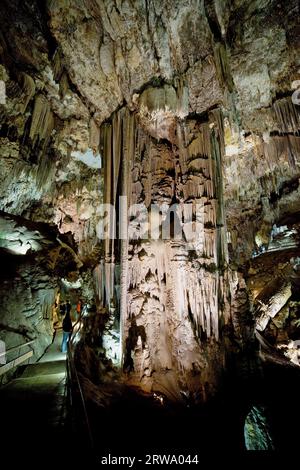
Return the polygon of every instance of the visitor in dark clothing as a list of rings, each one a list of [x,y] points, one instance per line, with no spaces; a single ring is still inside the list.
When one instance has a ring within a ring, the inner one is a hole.
[[[70,315],[71,309],[71,305],[69,300],[67,300],[66,305],[66,313],[69,313]]]
[[[63,336],[62,347],[61,349],[63,353],[66,353],[67,352],[67,348],[68,342],[69,341],[72,330],[72,323],[70,315],[70,311],[69,313],[68,310],[64,318],[62,326],[63,330]]]
[[[66,311],[66,306],[64,302],[60,304],[60,315],[63,316],[65,315]]]

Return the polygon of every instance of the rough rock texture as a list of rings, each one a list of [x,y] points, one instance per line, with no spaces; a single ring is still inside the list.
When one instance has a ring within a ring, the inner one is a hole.
[[[93,250],[97,250],[96,228],[97,224],[97,200],[101,193],[101,181],[100,170],[92,167],[94,156],[88,164],[78,161],[78,156],[86,156],[89,146],[94,152],[97,135],[88,110],[78,95],[70,89],[68,78],[47,28],[45,12],[33,2],[16,2],[2,3],[3,21],[1,27],[1,41],[0,52],[1,58],[0,77],[5,83],[6,100],[1,106],[0,208],[3,216],[1,220],[1,260],[5,260],[16,269],[15,274],[10,273],[8,279],[3,271],[3,307],[1,317],[1,337],[5,342],[8,349],[36,337],[33,360],[39,357],[52,339],[54,318],[52,310],[59,287],[59,277],[76,279],[85,263],[94,265]],[[39,223],[44,223],[42,234]],[[52,235],[49,242],[49,231]]]
[[[78,161],[78,154],[86,154],[89,148],[95,151],[95,138],[97,142],[97,131],[88,110],[78,95],[70,89],[68,78],[61,60],[59,49],[55,50],[47,29],[45,12],[39,10],[35,2],[19,5],[19,2],[7,2],[5,9],[5,19],[3,25],[1,74],[6,86],[6,101],[1,110],[1,146],[3,159],[1,159],[1,210],[14,214],[23,215],[32,220],[54,223],[64,232],[71,231],[76,237],[76,242],[84,242],[87,233],[95,240],[96,211],[95,204],[88,202],[97,198],[97,190],[100,198],[101,179],[99,171]],[[14,22],[15,10],[18,6],[19,27],[13,28],[8,27]],[[89,227],[89,221],[95,219],[91,224],[94,228]]]
[[[300,327],[299,292],[300,279],[299,274],[299,248],[283,248],[278,241],[278,246],[276,250],[267,251],[254,258],[251,263],[248,273],[247,280],[250,294],[252,297],[256,327],[260,334],[259,338],[263,337],[267,341],[263,345],[263,353],[270,353],[276,351],[276,355],[281,354],[281,361],[285,357],[293,363],[299,366],[298,348],[300,343]]]
[[[117,193],[127,196],[126,207],[129,211],[128,239],[121,240],[121,246],[108,240],[104,240],[105,250],[104,262],[98,272],[101,300],[110,310],[110,303],[113,298],[121,310],[121,332],[124,355],[123,367],[131,383],[138,384],[147,390],[157,390],[177,400],[187,393],[197,400],[206,399],[215,389],[225,360],[221,326],[230,321],[230,305],[228,301],[231,273],[225,268],[226,256],[226,233],[223,209],[221,166],[222,153],[224,148],[222,123],[219,111],[211,112],[205,123],[195,120],[179,121],[177,115],[170,112],[173,140],[172,144],[168,141],[158,142],[152,135],[153,129],[146,133],[147,120],[143,114],[141,120],[122,108],[111,121],[100,128],[103,138],[105,202],[115,202]],[[155,210],[162,211],[162,224],[155,226]],[[175,203],[172,223],[168,226],[170,204]],[[120,263],[120,275],[114,275],[115,263]],[[118,163],[120,153],[124,155],[122,166]],[[151,207],[152,212],[149,220],[147,212]]]
[[[46,347],[51,343],[53,334],[53,313],[52,311],[55,300],[56,288],[55,280],[48,274],[46,267],[42,268],[41,266],[32,264],[32,259],[25,258],[17,262],[16,272],[10,272],[8,277],[1,281],[1,297],[2,301],[1,316],[1,339],[5,341],[7,350],[31,340],[36,340],[32,345],[34,355],[31,360],[36,360],[42,355]],[[6,261],[12,269],[16,261],[7,256]],[[11,355],[8,360],[12,360]]]
[[[73,2],[72,7],[67,3],[48,2],[51,30],[60,45],[73,81],[85,100],[92,105],[96,121],[100,123],[125,101],[132,110],[139,109],[141,115],[152,122],[157,134],[147,124],[151,135],[172,140],[164,131],[165,123],[173,119],[167,111],[176,111],[182,117],[192,113],[202,113],[220,104],[225,114],[225,127],[226,157],[224,163],[225,189],[225,203],[232,247],[236,257],[241,257],[240,250],[245,251],[241,263],[249,256],[255,236],[258,232],[258,244],[265,238],[273,223],[287,211],[286,206],[292,203],[281,190],[299,176],[299,139],[296,134],[299,127],[298,111],[291,101],[292,83],[299,78],[299,28],[295,19],[299,13],[299,5],[294,1],[282,5],[275,1],[221,2],[220,1],[194,1],[180,2],[136,2],[132,5],[115,2]],[[239,240],[238,224],[249,237],[249,247]],[[298,211],[296,187],[289,199],[295,199],[294,211]],[[156,113],[159,108],[164,113]]]
[[[34,340],[31,346],[33,354],[29,361],[34,361],[42,355],[46,347],[51,343],[54,331],[53,327],[57,319],[55,310],[58,291],[58,279],[68,277],[69,273],[77,270],[82,263],[64,235],[59,238],[57,227],[51,227],[45,223],[36,223],[18,216],[1,213],[0,218],[1,299],[2,303],[0,327],[0,337],[5,343],[6,350],[22,345],[26,342]],[[20,353],[27,352],[26,348],[20,352],[17,350],[7,355],[7,361],[17,358]]]

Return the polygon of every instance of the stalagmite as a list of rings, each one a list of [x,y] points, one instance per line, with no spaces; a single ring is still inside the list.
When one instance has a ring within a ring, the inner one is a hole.
[[[106,303],[109,307],[114,296],[114,270],[115,266],[114,262],[110,261],[111,262],[106,262],[104,266],[105,286],[105,293]]]
[[[130,176],[130,171],[134,160],[135,144],[135,120],[133,115],[126,111],[123,124],[123,141],[124,143],[122,165],[122,185],[121,194],[126,197],[123,206],[121,206],[120,219],[121,225],[125,231],[122,235],[121,242],[120,265],[121,265],[120,280],[120,321],[121,329],[120,333],[122,353],[122,359],[125,349],[125,331],[128,314],[128,303],[127,299],[128,279],[128,236],[127,229],[128,221],[127,216],[130,199],[128,200],[131,191]]]
[[[104,271],[106,299],[106,305],[109,305],[114,291],[114,256],[113,245],[114,241],[112,237],[115,232],[115,215],[113,211],[111,211],[106,220],[107,224],[107,230],[104,242]],[[113,200],[112,174],[113,170],[112,165],[112,152],[111,148],[112,144],[112,128],[111,124],[106,124],[102,126],[100,134],[101,145],[103,149],[104,169],[104,185],[105,189],[104,196],[104,204],[111,204]]]

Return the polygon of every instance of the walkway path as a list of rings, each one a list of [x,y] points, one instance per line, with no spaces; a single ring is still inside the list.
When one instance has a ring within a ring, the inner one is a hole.
[[[26,366],[21,376],[15,379],[0,389],[0,420],[1,448],[14,450],[13,454],[9,453],[11,465],[14,459],[26,459],[28,463],[35,460],[34,448],[37,452],[36,457],[43,451],[47,451],[46,458],[48,459],[57,447],[63,446],[64,433],[65,403],[66,355],[60,352],[62,335],[61,331],[57,331],[54,340],[41,359],[37,363]]]

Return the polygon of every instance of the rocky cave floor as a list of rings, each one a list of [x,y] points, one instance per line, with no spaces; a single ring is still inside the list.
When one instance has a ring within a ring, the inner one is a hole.
[[[263,406],[275,450],[282,451],[297,449],[298,441],[298,434],[294,432],[295,424],[299,422],[300,414],[299,410],[300,372],[293,368],[288,369],[273,365],[266,365],[261,370],[260,376],[244,382],[230,380],[219,395],[204,406],[194,405],[173,405],[169,403],[162,405],[145,396],[140,395],[138,391],[128,389],[122,396],[117,398],[109,409],[99,409],[91,404],[89,410],[92,417],[92,426],[94,430],[96,449],[103,448],[112,449],[117,453],[124,453],[126,449],[132,452],[136,449],[164,451],[170,450],[181,451],[185,449],[197,451],[206,455],[218,451],[231,454],[241,454],[245,451],[244,430],[245,419],[252,406],[256,405]]]

